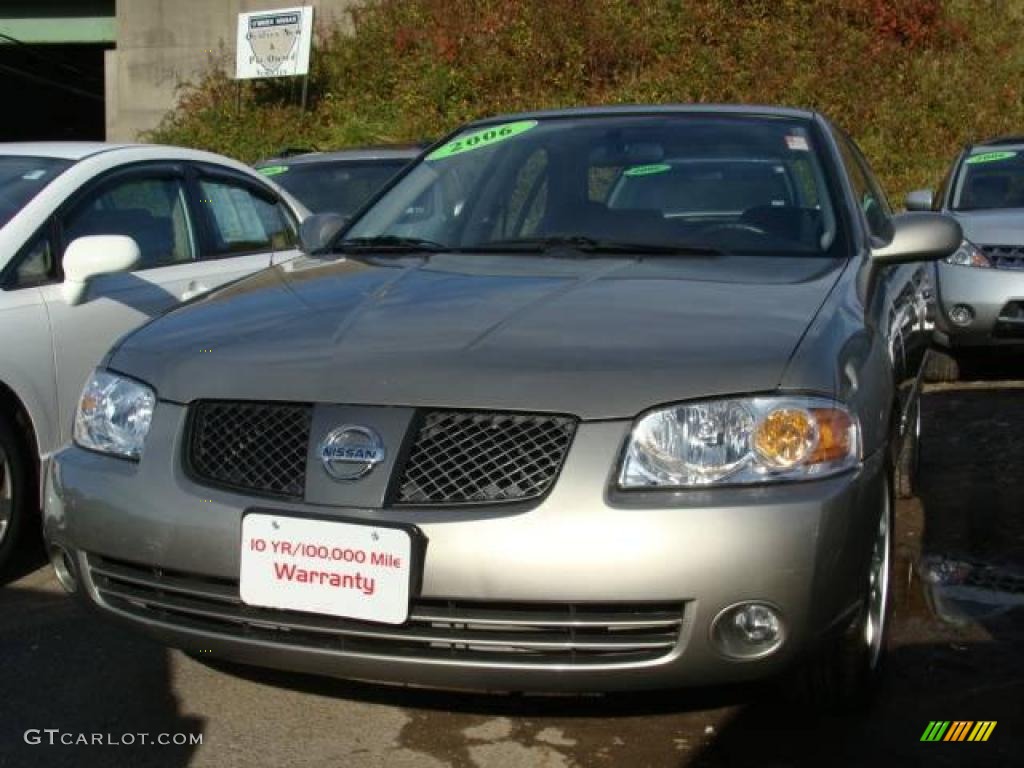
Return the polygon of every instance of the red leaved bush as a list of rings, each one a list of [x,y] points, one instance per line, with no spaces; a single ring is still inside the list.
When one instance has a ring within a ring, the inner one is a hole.
[[[952,19],[943,0],[843,0],[843,8],[851,23],[869,30],[875,37],[873,48],[876,52],[886,45],[896,45],[913,50],[949,45],[964,39],[965,27]]]

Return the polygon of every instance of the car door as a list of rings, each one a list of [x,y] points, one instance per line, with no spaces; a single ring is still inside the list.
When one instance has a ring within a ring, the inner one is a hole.
[[[929,265],[923,262],[888,267],[879,275],[877,284],[883,300],[879,331],[886,336],[903,420],[909,418],[930,338],[928,330],[928,303],[933,301]],[[840,132],[837,136],[837,144],[871,237],[883,242],[892,236],[892,213],[890,205],[862,154],[850,138]]]
[[[189,289],[189,296],[203,292],[298,255],[297,220],[275,191],[259,181],[233,169],[205,164],[196,164],[192,187],[199,211],[201,277]]]
[[[86,376],[119,337],[181,301],[191,284],[199,279],[200,268],[195,224],[196,212],[188,197],[185,167],[177,163],[150,163],[126,167],[107,174],[80,190],[58,211],[52,223],[55,252],[61,255],[76,237],[104,234],[132,236],[140,248],[141,260],[139,267],[129,272],[97,276],[91,282],[81,302],[70,303],[64,295],[59,259],[54,280],[41,288],[52,330],[61,442],[70,437],[71,417]]]
[[[895,322],[901,336],[908,376],[915,379],[923,366],[925,357],[931,341],[931,320],[935,298],[933,281],[934,273],[933,265],[926,262],[919,262],[907,265],[898,271],[902,280],[894,297]],[[859,147],[851,142],[853,153],[865,180],[870,198],[876,201],[879,212],[873,225],[887,230],[893,213],[879,183]]]

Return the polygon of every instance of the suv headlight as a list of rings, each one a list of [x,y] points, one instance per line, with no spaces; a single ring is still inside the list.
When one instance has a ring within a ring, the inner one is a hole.
[[[967,240],[963,240],[958,249],[946,259],[946,263],[954,265],[984,268],[990,268],[993,266],[991,260],[975,245]]]
[[[91,375],[84,388],[76,411],[73,433],[74,440],[80,447],[129,459],[138,459],[141,455],[145,439],[150,427],[156,400],[154,391],[149,387],[135,380],[108,371],[97,369]]]
[[[794,396],[768,396],[694,402],[653,411],[640,417],[633,428],[619,475],[621,488],[684,487],[759,483],[816,478],[841,472],[857,465],[862,457],[859,423],[844,405],[825,398]]]

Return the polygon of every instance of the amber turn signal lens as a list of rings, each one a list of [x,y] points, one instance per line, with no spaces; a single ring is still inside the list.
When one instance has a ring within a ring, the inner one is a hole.
[[[817,425],[818,438],[817,445],[807,463],[816,464],[842,460],[855,451],[853,422],[850,415],[843,411],[835,409],[811,409]]]

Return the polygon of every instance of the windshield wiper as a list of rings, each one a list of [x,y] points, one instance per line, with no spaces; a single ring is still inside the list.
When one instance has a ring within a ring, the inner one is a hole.
[[[493,241],[463,248],[464,251],[477,252],[545,252],[562,249],[574,250],[586,253],[617,253],[679,255],[722,255],[724,251],[709,246],[684,244],[631,242],[596,238],[585,236],[553,236],[536,238],[523,238]]]
[[[334,244],[331,250],[337,252],[349,252],[356,251],[360,252],[373,251],[408,252],[442,252],[451,250],[448,246],[431,240],[409,237],[388,235],[372,237],[361,237],[342,240]]]

